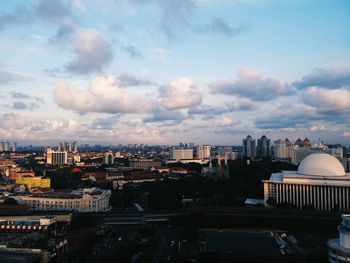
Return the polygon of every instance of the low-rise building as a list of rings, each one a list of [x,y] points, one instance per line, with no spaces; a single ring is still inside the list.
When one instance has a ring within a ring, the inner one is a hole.
[[[102,190],[98,188],[87,188],[83,189],[74,190],[69,193],[64,193],[58,192],[39,194],[34,194],[26,196],[13,196],[20,204],[25,204],[29,206],[32,210],[37,211],[66,211],[89,212],[102,212],[109,211],[110,208],[109,203],[109,199],[111,195],[111,190]]]
[[[43,188],[50,188],[51,186],[51,179],[49,178],[35,177],[29,176],[23,176],[16,179],[16,184],[28,186],[26,187],[28,188],[38,187]]]

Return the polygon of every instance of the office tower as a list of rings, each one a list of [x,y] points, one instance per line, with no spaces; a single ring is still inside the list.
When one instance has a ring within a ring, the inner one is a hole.
[[[8,141],[6,142],[5,143],[4,151],[10,151],[10,144]]]
[[[205,159],[209,159],[211,155],[211,146],[209,145],[198,145],[197,148],[197,159],[201,159],[201,160]]]
[[[193,159],[193,149],[172,149],[170,153],[170,159],[176,160],[187,159]]]
[[[268,157],[272,156],[271,155],[271,140],[269,139],[264,135],[259,139],[257,141],[257,156],[261,158]]]
[[[254,139],[249,135],[244,139],[243,140],[243,156],[248,157],[255,157],[256,155],[256,140]]]
[[[17,149],[17,143],[15,142],[13,142],[12,150],[14,153]]]
[[[112,151],[109,151],[105,153],[104,156],[104,163],[108,165],[113,165],[114,163],[114,156]]]
[[[72,149],[73,153],[77,153],[78,151],[78,145],[76,141],[75,140],[72,144]]]

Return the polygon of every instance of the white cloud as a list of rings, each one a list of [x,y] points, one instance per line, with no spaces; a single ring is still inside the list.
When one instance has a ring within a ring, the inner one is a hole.
[[[138,97],[134,95],[127,89],[121,86],[117,78],[110,76],[97,77],[88,89],[83,89],[71,87],[67,81],[63,80],[57,81],[54,92],[55,101],[61,108],[82,112],[93,112],[116,113],[127,113],[148,112],[154,108],[157,104],[156,102]]]
[[[319,112],[328,113],[343,113],[350,112],[350,92],[344,89],[336,89],[330,90],[321,88],[311,87],[301,94],[301,98],[310,105],[317,107]]]
[[[74,50],[76,58],[66,66],[66,70],[72,73],[79,74],[88,74],[92,72],[100,72],[112,61],[113,57],[113,51],[111,45],[95,30],[90,29],[88,30],[84,30],[79,33]]]
[[[160,89],[161,97],[161,105],[169,110],[187,108],[199,105],[202,101],[202,96],[196,87],[191,79],[185,77],[181,77],[173,81],[168,85]]]

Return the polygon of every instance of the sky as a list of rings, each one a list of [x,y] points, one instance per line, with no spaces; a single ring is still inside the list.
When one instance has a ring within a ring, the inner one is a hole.
[[[31,0],[0,1],[0,140],[16,141],[20,144],[48,144],[63,140],[76,140],[80,143],[120,144],[141,143],[150,145],[188,143],[222,145],[239,145],[242,139],[249,134],[256,138],[265,135],[271,139],[307,137],[316,142],[320,138],[327,143],[350,145],[350,1],[346,0],[95,0]]]

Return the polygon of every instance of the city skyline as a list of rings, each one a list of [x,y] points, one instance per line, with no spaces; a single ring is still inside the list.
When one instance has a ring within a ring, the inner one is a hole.
[[[89,1],[38,0],[34,1],[8,1],[0,3],[0,83],[1,89],[0,140],[38,145],[75,140],[82,143],[118,144],[141,143],[152,145],[187,143],[218,145],[239,145],[248,133],[257,140],[264,134],[271,139],[283,139],[287,136],[292,142],[301,136],[315,141],[319,138],[328,143],[350,144],[350,38],[349,31],[350,1],[281,0],[139,0]]]

